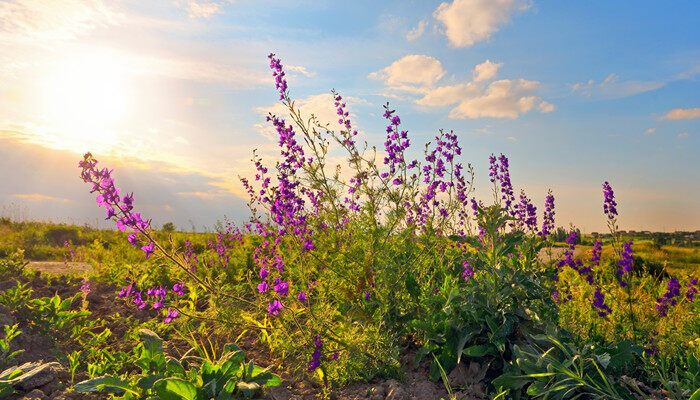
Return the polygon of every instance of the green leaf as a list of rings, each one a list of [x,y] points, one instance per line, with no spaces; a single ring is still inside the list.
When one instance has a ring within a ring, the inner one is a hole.
[[[510,375],[504,374],[492,380],[492,383],[495,387],[513,390],[517,390],[521,389],[524,385],[528,383],[529,379],[527,377],[520,375]]]
[[[155,392],[157,393],[161,400],[198,400],[199,397],[197,388],[191,383],[179,378],[166,378],[155,382],[154,387]]]
[[[407,292],[413,297],[417,299],[420,295],[421,289],[420,291],[420,287],[413,274],[409,273],[406,277],[405,280],[405,284]]]
[[[156,375],[143,375],[139,377],[137,383],[137,387],[138,387],[144,390],[152,389],[155,382],[161,379],[166,378],[166,377],[167,376],[158,374]]]
[[[700,400],[700,389],[697,389],[694,393],[690,398],[689,400]]]
[[[462,352],[465,356],[474,357],[481,357],[487,354],[491,354],[492,350],[490,346],[484,345],[475,345],[464,349]]]
[[[111,375],[105,375],[107,376],[98,377],[75,384],[73,389],[79,392],[90,393],[98,392],[105,390],[111,393],[117,393],[128,392],[137,395],[139,394],[129,383]]]

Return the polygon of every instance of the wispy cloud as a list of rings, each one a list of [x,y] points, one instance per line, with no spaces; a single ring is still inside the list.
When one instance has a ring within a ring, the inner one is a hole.
[[[101,26],[105,26],[115,23],[116,13],[100,0],[10,0],[0,2],[0,38],[7,40],[22,40],[63,41],[70,40],[87,33]]]
[[[413,41],[417,39],[423,35],[428,22],[426,19],[419,21],[419,22],[416,27],[412,28],[406,35],[406,39],[409,41]]]
[[[656,133],[656,128],[648,128],[644,133],[645,137],[646,136],[652,135]]]
[[[182,5],[186,10],[190,18],[209,18],[216,14],[219,14],[223,12],[222,8],[225,2],[219,1],[202,1],[190,0]]]
[[[36,193],[29,194],[15,194],[11,196],[22,200],[39,202],[50,201],[65,202],[69,202],[72,200],[47,195]]]
[[[479,41],[486,40],[503,25],[509,22],[512,14],[530,8],[530,3],[516,0],[454,0],[451,4],[443,1],[433,13],[434,18],[441,23],[450,44],[455,47],[468,47]]]
[[[689,108],[687,109],[677,108],[671,110],[659,119],[662,120],[677,120],[692,119],[700,117],[700,108]]]
[[[627,97],[646,92],[658,89],[666,85],[666,81],[639,81],[631,80],[623,82],[617,74],[611,73],[601,83],[591,79],[585,82],[579,82],[571,85],[571,91],[582,94],[587,97],[606,98],[610,99]]]
[[[683,139],[688,137],[689,135],[689,133],[687,132],[683,132],[679,134],[678,133],[678,138]]]

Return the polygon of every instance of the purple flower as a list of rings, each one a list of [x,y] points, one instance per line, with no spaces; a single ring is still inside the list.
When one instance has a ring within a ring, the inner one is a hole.
[[[273,71],[273,75],[275,78],[275,82],[276,88],[280,94],[280,100],[283,100],[288,88],[286,79],[284,78],[285,74],[282,64],[280,59],[275,58],[275,54],[271,53],[267,56],[270,60],[270,67]]]
[[[259,293],[266,293],[268,290],[268,285],[266,281],[263,281],[257,285],[257,290],[258,288]]]
[[[173,292],[180,296],[184,296],[185,292],[184,294],[185,285],[184,281],[179,282],[181,283],[177,283],[173,285]]]
[[[593,310],[599,309],[597,312],[600,317],[605,317],[612,313],[612,309],[607,305],[605,303],[605,295],[601,292],[599,287],[597,287],[595,292],[592,306]]]
[[[289,288],[289,284],[288,283],[281,280],[278,276],[275,280],[274,285],[274,291],[283,296],[287,296],[288,294]]]
[[[139,309],[142,309],[146,307],[146,304],[144,300],[142,300],[141,293],[141,291],[134,293],[134,298],[133,303],[137,305]]]
[[[142,252],[143,250],[145,254],[145,257],[147,260],[154,251],[154,242],[150,242],[149,244],[142,247],[141,248]]]
[[[466,282],[467,280],[467,283],[474,274],[473,266],[465,260],[463,263],[463,268],[464,270],[462,274]]]
[[[127,238],[128,242],[134,247],[139,244],[139,239],[137,235],[133,233],[130,233]]]
[[[300,291],[297,297],[297,298],[300,302],[305,303],[307,299],[306,293],[304,291]]]
[[[322,351],[323,345],[318,334],[314,338],[315,349],[312,355],[312,360],[309,362],[308,371],[311,372],[315,371],[320,365],[320,359],[322,355]]]
[[[89,281],[85,278],[83,278],[82,283],[82,287],[81,285],[80,291],[86,295],[91,292]]]
[[[617,203],[615,202],[613,189],[607,181],[603,183],[604,205],[604,212],[610,220],[614,219],[618,214],[616,209]]]
[[[268,315],[273,316],[277,316],[284,306],[284,303],[280,302],[280,301],[275,299],[275,300],[269,302],[268,309]]]
[[[164,323],[169,323],[173,321],[177,316],[178,318],[179,313],[177,310],[168,308],[165,319],[164,318]]]
[[[627,286],[626,282],[621,279],[624,275],[632,272],[633,258],[633,251],[631,247],[634,242],[631,241],[624,244],[622,255],[622,259],[618,261],[619,269],[618,267],[617,273],[620,278],[619,284],[623,287]]]

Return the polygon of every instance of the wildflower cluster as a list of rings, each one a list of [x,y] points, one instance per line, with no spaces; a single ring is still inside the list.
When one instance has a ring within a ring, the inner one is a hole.
[[[400,117],[393,115],[396,110],[389,110],[387,103],[383,117],[390,121],[386,129],[387,138],[384,144],[387,155],[384,159],[384,164],[389,166],[389,172],[382,173],[382,178],[386,178],[391,175],[395,174],[397,170],[397,165],[405,165],[404,152],[410,145],[410,141],[408,138],[408,132],[404,130],[399,131],[399,126],[401,122]],[[398,177],[393,180],[393,185],[400,185],[403,181],[403,177]]]
[[[135,232],[128,235],[128,241],[134,248],[141,243],[137,233],[143,234],[147,239],[148,243],[141,247],[144,252],[147,260],[154,251],[154,244],[149,235],[151,220],[143,220],[139,212],[133,212],[133,204],[134,200],[133,193],[120,197],[120,189],[115,186],[114,180],[111,175],[112,171],[105,168],[101,169],[96,168],[98,162],[89,152],[84,155],[84,159],[79,162],[79,167],[82,169],[81,176],[84,182],[92,184],[91,194],[97,192],[96,203],[106,209],[106,219],[111,219],[116,221],[117,228],[122,232],[129,228]]]
[[[624,275],[632,273],[633,259],[632,241],[631,241],[624,244],[624,248],[622,254],[621,260],[618,261],[619,267],[621,267],[617,269],[617,274],[619,278],[619,283],[621,287],[627,286],[627,282],[622,279]]]
[[[618,214],[616,208],[617,204],[614,198],[614,193],[612,188],[606,180],[603,185],[604,202],[603,206],[604,214],[611,220],[615,218]]]
[[[156,286],[143,290],[138,290],[134,281],[130,281],[128,285],[122,287],[121,291],[118,293],[117,298],[129,301],[139,309],[143,310],[147,310],[150,302],[152,310],[158,310],[164,308],[166,300],[168,300],[168,288],[161,286]],[[185,296],[185,283],[181,281],[182,282],[174,284],[172,289],[174,294],[178,296]],[[168,308],[165,314],[164,322],[168,323],[178,316],[178,311]]]
[[[495,186],[497,180],[499,185],[496,189],[500,196],[499,200],[503,200],[505,209],[506,208],[511,216],[515,217],[516,215],[514,207],[515,198],[509,172],[509,165],[508,158],[501,153],[497,159],[493,154],[489,158],[490,168],[490,180]]]
[[[681,290],[682,286],[678,278],[673,276],[668,280],[666,291],[662,297],[656,299],[657,302],[656,309],[660,317],[666,317],[670,308],[676,306],[679,301],[677,298],[681,297]],[[698,279],[692,278],[686,285],[687,289],[684,296],[686,302],[694,302],[694,296],[697,292]]]
[[[322,354],[323,344],[318,334],[314,338],[314,342],[315,348],[312,354],[312,358],[308,366],[308,371],[311,372],[315,371],[320,365],[320,361]]]
[[[545,200],[545,208],[543,218],[543,222],[542,229],[540,233],[540,236],[545,239],[554,229],[554,218],[555,214],[554,205],[554,197],[550,189]]]

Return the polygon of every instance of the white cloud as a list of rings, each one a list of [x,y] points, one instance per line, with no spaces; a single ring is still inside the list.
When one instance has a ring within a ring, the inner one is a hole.
[[[656,130],[656,128],[648,128],[644,133],[645,136],[651,135],[655,134]]]
[[[422,36],[425,31],[426,26],[427,24],[427,20],[422,20],[420,21],[419,21],[418,25],[412,29],[407,33],[406,38],[409,42],[415,40],[421,36]]]
[[[444,106],[458,103],[464,99],[471,98],[478,96],[481,92],[479,88],[470,82],[455,85],[441,86],[429,91],[425,96],[415,101],[418,105],[433,106]]]
[[[479,41],[486,40],[502,26],[508,22],[512,13],[529,8],[531,4],[517,0],[455,0],[451,3],[445,2],[439,5],[432,16],[444,26],[446,36],[452,45],[456,47],[468,47]]]
[[[547,113],[552,112],[555,110],[555,106],[552,104],[545,101],[542,101],[538,104],[537,109],[542,113]]]
[[[29,40],[33,39],[57,41],[67,41],[89,32],[100,26],[105,26],[114,23],[116,15],[100,0],[12,0],[0,2],[0,39]]]
[[[682,139],[688,137],[689,135],[689,133],[687,132],[683,132],[679,134],[678,133],[678,138]]]
[[[677,108],[671,110],[659,119],[666,120],[675,120],[688,119],[692,119],[700,117],[700,108],[689,108],[687,109]]]
[[[384,80],[385,84],[390,86],[394,86],[403,84],[431,86],[435,84],[445,73],[441,65],[440,61],[430,56],[424,55],[407,55],[381,70],[369,74],[368,78]]]
[[[489,60],[487,60],[482,63],[475,66],[473,72],[473,79],[475,82],[492,79],[496,76],[498,70],[504,63],[495,63]]]
[[[417,105],[434,107],[455,106],[449,113],[449,117],[457,119],[489,117],[498,118],[516,118],[521,114],[535,109],[542,113],[554,112],[555,106],[535,96],[539,82],[522,79],[512,80],[506,79],[493,82],[487,85],[483,82],[495,77],[502,64],[488,60],[476,66],[473,71],[473,81],[434,86],[445,74],[439,61],[433,57],[411,55],[396,61],[384,69],[369,75],[370,78],[383,79],[390,92],[399,92],[403,94],[420,95],[414,101]]]
[[[513,80],[504,79],[493,82],[487,88],[482,95],[462,101],[459,105],[452,110],[449,114],[450,118],[460,119],[469,118],[473,119],[483,117],[504,118],[515,119],[522,113],[532,110],[541,100],[535,96],[529,95],[537,89],[539,82],[533,81],[528,81],[523,79]]]
[[[301,66],[286,65],[285,68],[287,71],[291,71],[298,72],[307,77],[313,77],[317,74],[314,72],[309,72],[305,67]]]

